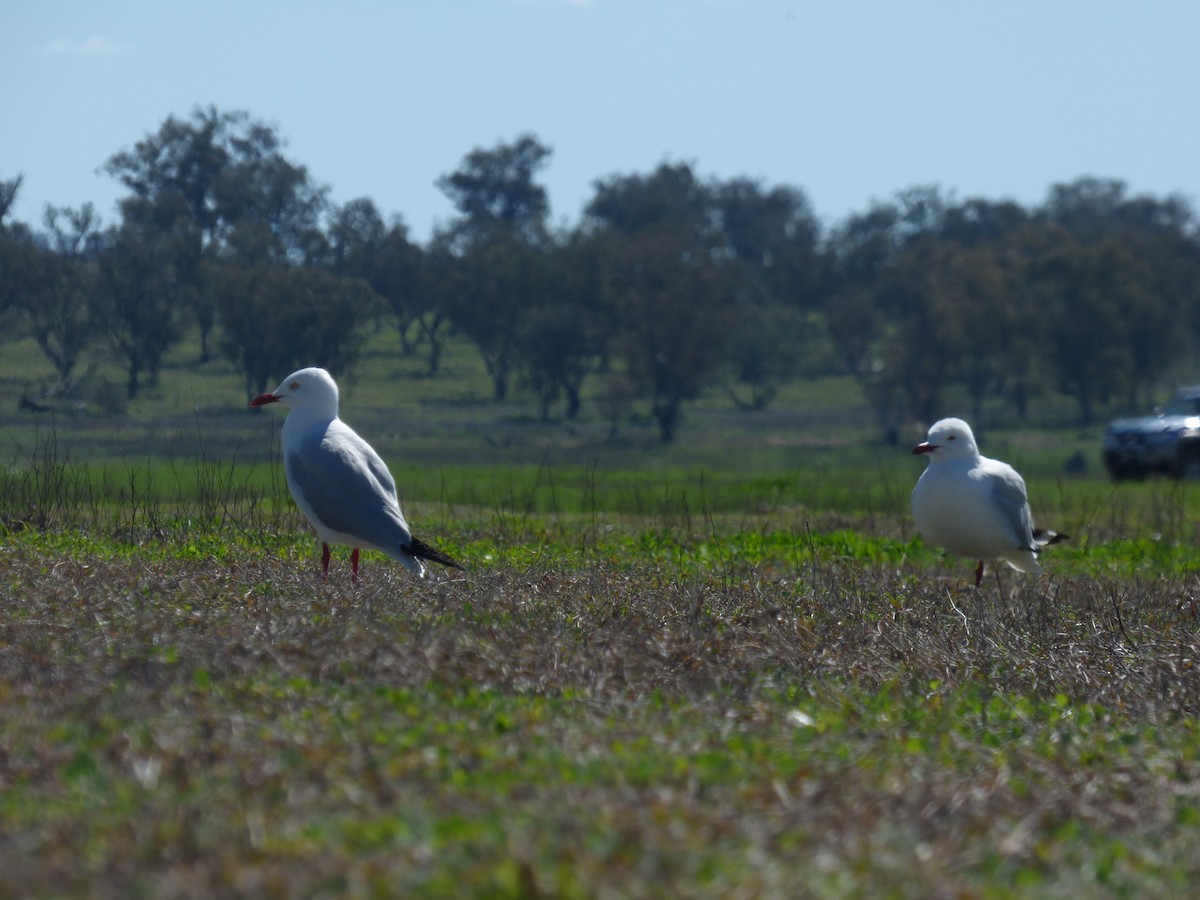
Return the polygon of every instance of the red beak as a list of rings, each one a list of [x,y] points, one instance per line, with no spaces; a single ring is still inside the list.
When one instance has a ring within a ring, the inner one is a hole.
[[[256,408],[261,406],[279,401],[279,398],[272,394],[268,393],[259,396],[250,401],[250,406]]]
[[[912,453],[914,455],[918,455],[932,452],[939,448],[938,446],[927,441],[919,444],[913,448]]]

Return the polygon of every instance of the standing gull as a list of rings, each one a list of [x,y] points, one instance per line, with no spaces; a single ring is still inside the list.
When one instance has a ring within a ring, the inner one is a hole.
[[[1065,535],[1035,529],[1023,478],[1009,464],[980,455],[970,427],[964,420],[949,418],[938,421],[929,429],[927,440],[913,448],[913,455],[926,455],[929,462],[912,492],[911,507],[916,526],[926,540],[952,554],[979,559],[974,582],[980,586],[985,560],[1002,559],[1018,572],[1041,572],[1036,556],[1043,546],[1065,539]]]
[[[418,577],[425,577],[424,559],[455,568],[462,568],[453,558],[413,537],[399,505],[394,480],[381,458],[372,447],[338,417],[338,389],[334,380],[324,368],[303,368],[288,376],[274,391],[251,400],[252,408],[279,402],[290,409],[281,432],[287,484],[296,504],[316,529],[322,542],[322,571],[327,577],[331,544],[351,545],[352,579],[357,580],[361,547],[373,548],[401,562]]]

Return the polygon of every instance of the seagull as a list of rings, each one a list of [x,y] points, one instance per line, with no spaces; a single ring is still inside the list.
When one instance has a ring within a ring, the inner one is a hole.
[[[332,376],[323,368],[309,367],[290,374],[275,390],[252,399],[252,408],[279,402],[290,410],[281,432],[287,484],[295,502],[315,528],[322,542],[322,572],[327,577],[332,544],[351,545],[352,580],[358,581],[360,547],[373,548],[402,563],[419,578],[425,575],[424,559],[462,569],[455,559],[413,537],[399,505],[394,480],[382,459],[370,445],[338,417],[339,390]]]
[[[1019,473],[1007,463],[980,455],[970,426],[959,418],[940,419],[929,430],[927,440],[913,448],[912,454],[927,456],[928,464],[911,493],[911,509],[916,526],[927,541],[955,555],[980,559],[975,574],[976,588],[981,583],[985,560],[1001,559],[1018,571],[1035,574],[1042,570],[1035,556],[1047,545],[1066,539],[1066,535],[1035,529],[1024,482]]]

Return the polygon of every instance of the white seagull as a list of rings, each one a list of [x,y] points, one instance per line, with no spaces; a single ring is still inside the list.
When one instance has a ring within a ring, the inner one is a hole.
[[[374,449],[338,417],[338,387],[326,370],[310,366],[290,374],[273,392],[256,397],[250,404],[253,408],[279,402],[290,409],[281,432],[287,484],[295,502],[317,531],[322,543],[322,571],[327,576],[332,544],[351,545],[352,580],[357,581],[361,546],[375,549],[402,563],[418,577],[425,577],[424,559],[462,569],[453,558],[413,537],[399,505],[393,476]]]
[[[1024,482],[1019,473],[1007,463],[980,455],[970,426],[959,418],[940,419],[929,430],[927,440],[917,445],[911,453],[926,456],[929,462],[911,494],[911,509],[916,526],[926,540],[952,554],[980,560],[974,577],[977,588],[981,582],[985,560],[1002,559],[1018,572],[1035,573],[1042,571],[1036,557],[1043,546],[1067,539],[1065,535],[1035,529]]]

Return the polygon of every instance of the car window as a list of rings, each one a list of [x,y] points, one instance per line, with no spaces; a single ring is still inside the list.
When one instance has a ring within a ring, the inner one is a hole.
[[[1175,396],[1167,404],[1164,410],[1165,415],[1191,416],[1200,414],[1200,397],[1184,396]]]

